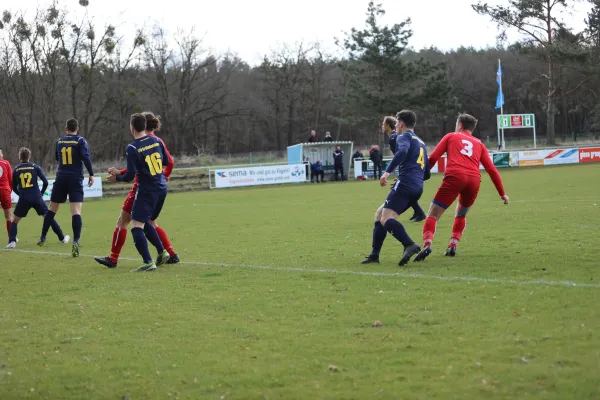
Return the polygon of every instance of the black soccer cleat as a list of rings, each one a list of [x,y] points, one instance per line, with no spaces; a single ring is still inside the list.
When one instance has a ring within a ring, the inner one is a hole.
[[[117,264],[111,261],[110,257],[94,257],[94,260],[100,264],[105,266],[109,268],[116,268],[117,266]]]
[[[421,249],[419,245],[418,245],[414,243],[411,245],[406,247],[404,251],[403,257],[401,259],[398,264],[399,266],[403,266],[407,264],[410,260],[412,256],[419,253]]]
[[[425,246],[417,255],[414,260],[414,262],[420,262],[425,260],[432,252],[432,250],[430,246]]]
[[[79,252],[79,246],[78,242],[74,241],[72,245],[72,257],[77,258],[75,257],[79,257],[80,253]]]
[[[180,263],[180,260],[177,254],[176,254],[172,256],[171,256],[167,262],[165,263],[168,264],[176,264]]]
[[[37,243],[38,246],[41,247],[45,246],[46,242],[46,238],[45,237],[41,237]]]
[[[410,221],[415,222],[420,222],[426,219],[428,217],[424,214],[419,214],[415,213],[410,219]]]
[[[445,256],[454,257],[456,254],[456,248],[455,246],[452,246],[448,247],[445,253]]]
[[[379,256],[375,254],[370,254],[366,259],[361,262],[361,264],[368,264],[375,263],[379,264],[380,263]]]

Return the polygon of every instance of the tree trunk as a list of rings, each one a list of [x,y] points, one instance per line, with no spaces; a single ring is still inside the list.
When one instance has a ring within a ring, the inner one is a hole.
[[[547,104],[547,125],[546,129],[547,145],[555,145],[556,142],[555,137],[555,124],[556,106],[554,96],[554,83],[553,68],[553,64],[552,60],[549,60],[548,65],[548,83],[549,81]]]

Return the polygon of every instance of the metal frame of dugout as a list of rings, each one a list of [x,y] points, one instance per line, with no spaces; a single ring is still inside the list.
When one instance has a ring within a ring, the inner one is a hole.
[[[303,163],[306,165],[308,182],[312,180],[312,174],[311,165],[317,161],[321,161],[325,175],[333,175],[335,172],[333,161],[333,156],[336,146],[340,146],[344,153],[343,158],[344,172],[345,180],[350,177],[349,173],[352,161],[353,145],[353,141],[334,141],[331,142],[302,143],[287,147],[288,164],[298,164]]]

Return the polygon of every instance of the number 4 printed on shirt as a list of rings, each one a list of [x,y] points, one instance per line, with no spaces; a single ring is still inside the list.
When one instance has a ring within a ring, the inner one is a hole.
[[[461,149],[460,153],[470,157],[473,155],[473,144],[471,141],[465,140],[461,140],[464,146],[463,149]]]

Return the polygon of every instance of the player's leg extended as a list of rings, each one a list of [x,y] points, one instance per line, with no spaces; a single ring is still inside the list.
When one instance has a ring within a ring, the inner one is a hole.
[[[366,259],[362,261],[362,264],[379,263],[379,255],[385,239],[387,235],[387,231],[381,223],[381,219],[384,205],[382,204],[376,211],[373,232],[372,246],[372,250],[370,254]]]
[[[466,216],[470,208],[464,206],[459,202],[456,208],[456,212],[452,229],[451,238],[445,255],[454,257],[456,253],[456,249],[464,231],[466,227]]]
[[[410,219],[410,221],[415,222],[420,222],[426,219],[428,217],[427,216],[424,211],[418,203],[418,201],[415,201],[412,206],[412,208],[414,211],[413,215]]]
[[[10,227],[9,234],[9,238],[8,245],[5,247],[8,249],[12,249],[16,248],[16,242],[18,230],[18,224],[21,219],[20,217],[14,216]]]
[[[13,219],[12,209],[8,208],[10,209],[5,209],[3,210],[4,212],[6,223],[7,234],[11,235],[10,234],[10,229]]]
[[[147,239],[156,248],[158,255],[156,262],[156,265],[159,266],[168,262],[170,258],[169,253],[165,249],[165,247],[162,242],[155,227],[156,227],[156,223],[154,222],[159,216],[162,210],[167,194],[165,190],[165,192],[159,195],[158,196],[154,205],[150,220],[144,227],[144,231]]]
[[[68,243],[70,240],[70,236],[64,235],[60,226],[54,218],[51,223],[51,227],[53,231],[57,236],[60,242],[64,243]],[[49,210],[44,201],[40,198],[38,202],[33,204],[32,206],[35,210],[37,212],[38,216],[45,217]]]
[[[420,251],[420,247],[414,243],[406,231],[404,227],[400,222],[396,220],[399,214],[394,210],[388,208],[384,208],[381,219],[381,222],[385,229],[395,237],[403,245],[404,249],[403,255],[399,263],[399,266],[403,266],[407,264],[411,257]]]
[[[161,242],[163,246],[170,256],[167,264],[176,264],[180,262],[179,258],[172,245],[169,239],[167,234],[164,229],[157,225],[156,220],[152,220],[148,223],[153,226],[156,231]]]
[[[456,252],[456,249],[466,227],[466,216],[468,212],[473,205],[478,195],[480,184],[480,178],[471,178],[459,196],[455,217],[452,229],[451,239],[446,252],[446,256],[455,256]]]
[[[55,220],[55,216],[59,209],[60,205],[59,203],[51,201],[49,205],[49,210],[44,217],[40,239],[38,242],[38,246],[42,246],[45,244],[48,231],[52,225],[53,221]],[[54,187],[53,190],[54,193]]]
[[[82,226],[82,219],[81,215],[82,207],[82,202],[70,202],[70,206],[72,219],[73,239],[72,249],[72,253],[73,257],[79,257],[79,241],[81,236]]]
[[[128,224],[131,222],[130,212],[133,201],[133,199],[129,205],[128,203],[129,196],[126,200],[117,222],[113,235],[111,245],[111,252],[110,256],[104,257],[94,257],[95,261],[109,268],[113,268],[117,267],[119,257],[122,249],[126,241]]]
[[[148,243],[144,231],[145,223],[140,221],[132,220],[132,227],[131,232],[134,242],[136,248],[141,256],[143,260],[143,264],[138,268],[134,271],[151,271],[157,268],[151,256],[148,247]]]

